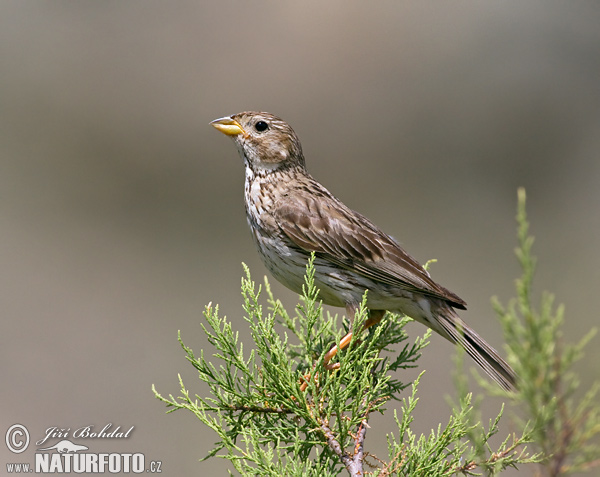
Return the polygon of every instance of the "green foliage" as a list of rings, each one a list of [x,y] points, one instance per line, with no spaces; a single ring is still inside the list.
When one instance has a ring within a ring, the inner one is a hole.
[[[189,359],[210,390],[210,397],[191,396],[180,377],[181,396],[164,398],[155,391],[157,397],[167,404],[171,411],[187,408],[218,435],[219,440],[207,457],[218,455],[228,459],[239,473],[246,475],[338,475],[345,467],[352,476],[362,472],[364,458],[380,463],[372,475],[451,475],[477,467],[475,462],[461,463],[468,446],[462,440],[473,427],[468,418],[472,410],[469,397],[450,419],[448,425],[427,436],[418,437],[411,432],[412,412],[417,403],[416,392],[418,380],[413,383],[411,397],[401,399],[401,417],[394,413],[399,429],[398,436],[389,435],[389,461],[384,463],[365,449],[365,439],[370,413],[384,412],[387,401],[400,399],[400,393],[409,385],[398,380],[396,371],[414,367],[422,348],[427,345],[430,331],[410,345],[403,328],[410,318],[388,314],[378,326],[354,337],[349,347],[338,355],[340,371],[327,371],[323,366],[323,357],[334,342],[339,344],[342,333],[336,330],[337,316],[325,318],[314,282],[312,259],[308,265],[304,293],[293,317],[288,314],[265,282],[268,310],[265,315],[260,299],[261,290],[251,279],[249,271],[245,266],[246,277],[242,281],[245,317],[253,340],[253,349],[246,351],[230,322],[218,315],[218,307],[208,306],[204,313],[206,320],[202,327],[209,341],[216,351],[213,355],[218,365],[206,359],[202,350],[199,357],[179,339]],[[513,453],[505,444],[496,453],[503,456],[500,467],[527,461],[527,456]],[[360,329],[367,316],[366,297],[355,318],[354,329]],[[497,430],[498,417],[488,431],[483,431],[485,443]],[[400,350],[392,349],[399,344]]]
[[[600,405],[597,399],[600,382],[593,386],[578,399],[577,394],[580,383],[577,376],[572,370],[573,364],[583,356],[583,348],[597,331],[593,329],[576,344],[564,344],[561,330],[564,324],[564,306],[554,307],[554,296],[546,292],[542,296],[538,310],[533,303],[532,290],[536,261],[531,252],[534,240],[529,234],[529,225],[526,214],[526,197],[524,189],[520,189],[518,196],[518,245],[515,252],[522,270],[522,276],[516,280],[516,297],[504,307],[497,298],[493,298],[493,306],[503,326],[508,352],[508,360],[519,377],[519,393],[513,396],[514,406],[522,412],[516,418],[521,428],[531,421],[533,440],[544,455],[543,471],[546,475],[557,476],[585,470],[600,464],[600,446],[597,439],[600,434]],[[489,393],[496,393],[495,389],[480,381]]]
[[[491,447],[489,441],[499,430],[499,423],[503,413],[502,408],[494,420],[490,421],[487,429],[473,420],[477,410],[471,405],[472,394],[466,393],[455,408],[447,426],[442,429],[441,425],[428,436],[421,435],[418,439],[411,431],[412,415],[417,403],[416,392],[417,379],[413,385],[412,395],[403,401],[401,419],[394,410],[394,416],[399,428],[400,441],[396,441],[393,435],[388,435],[388,442],[390,461],[385,469],[391,475],[430,476],[448,476],[458,474],[477,475],[476,470],[483,470],[488,475],[495,475],[506,468],[537,461],[538,456],[530,456],[522,444],[529,441],[530,437],[525,433],[519,437],[508,436],[494,452]]]
[[[504,408],[484,427],[478,406],[483,397],[473,398],[463,373],[455,377],[459,397],[445,427],[441,424],[427,435],[417,435],[411,430],[420,376],[412,384],[400,381],[401,370],[414,367],[422,349],[428,344],[430,331],[410,344],[403,328],[411,319],[388,313],[379,325],[353,337],[350,346],[335,356],[340,370],[330,371],[324,368],[324,357],[334,343],[339,344],[350,323],[323,311],[314,282],[313,258],[308,264],[303,293],[293,316],[274,297],[265,278],[264,295],[252,280],[247,266],[242,283],[244,318],[252,338],[252,347],[244,346],[229,320],[219,316],[218,307],[206,306],[202,327],[214,351],[208,359],[203,349],[198,356],[178,338],[189,360],[209,388],[209,396],[190,395],[180,376],[180,395],[164,397],[154,390],[155,395],[173,411],[186,408],[219,436],[216,445],[205,458],[216,456],[230,460],[234,470],[243,475],[334,476],[346,471],[351,475],[404,476],[497,475],[505,469],[542,461],[549,476],[590,468],[600,453],[592,438],[600,433],[600,413],[596,400],[597,385],[576,401],[575,392],[579,383],[570,367],[581,355],[591,333],[575,346],[559,344],[563,313],[562,306],[553,311],[551,295],[544,295],[539,313],[531,304],[531,290],[535,261],[530,253],[533,240],[528,234],[523,191],[519,195],[519,245],[517,253],[524,274],[517,282],[517,298],[504,307],[495,299],[494,306],[503,324],[508,344],[508,359],[520,377],[519,393],[508,394],[486,381],[480,381],[488,394],[499,395],[525,410],[510,428],[522,429],[495,445]],[[366,441],[369,416],[374,412],[385,413],[390,403],[398,430],[388,435],[388,455],[385,461],[369,452]],[[367,317],[366,294],[352,326],[359,331]],[[534,441],[539,453],[531,455],[524,444]]]
[[[206,359],[202,350],[199,358],[179,339],[188,359],[198,371],[200,379],[208,384],[212,396],[192,398],[180,378],[182,396],[165,398],[156,395],[174,409],[188,409],[218,434],[220,440],[207,458],[225,449],[225,455],[240,473],[254,475],[337,475],[344,465],[340,456],[356,446],[356,433],[366,432],[366,420],[371,412],[383,412],[385,402],[397,398],[406,385],[392,376],[392,371],[413,367],[421,349],[426,346],[429,333],[412,344],[405,344],[392,360],[388,355],[390,344],[403,343],[408,339],[403,329],[409,318],[389,315],[380,326],[365,333],[364,339],[354,338],[348,350],[338,354],[341,371],[326,371],[322,366],[323,357],[333,342],[340,342],[341,333],[333,331],[336,319],[329,316],[325,320],[314,282],[314,269],[311,261],[308,266],[304,294],[295,316],[291,317],[273,296],[267,281],[265,286],[269,313],[265,314],[259,299],[260,290],[251,279],[249,271],[245,266],[246,277],[242,281],[243,306],[255,347],[247,353],[227,318],[219,318],[218,307],[208,306],[204,313],[207,323],[201,326],[216,351],[214,357],[221,363],[217,366]],[[355,319],[358,330],[368,315],[363,303]],[[280,335],[276,330],[279,324],[286,330]],[[300,387],[305,381],[307,385],[305,392]]]

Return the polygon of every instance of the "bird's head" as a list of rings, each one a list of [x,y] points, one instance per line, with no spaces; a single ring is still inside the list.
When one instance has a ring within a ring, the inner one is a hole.
[[[213,121],[210,124],[224,134],[232,138],[247,166],[258,172],[266,173],[284,168],[297,167],[304,169],[305,163],[299,139],[293,129],[285,122],[272,114],[264,112],[243,112],[228,117],[224,117]]]

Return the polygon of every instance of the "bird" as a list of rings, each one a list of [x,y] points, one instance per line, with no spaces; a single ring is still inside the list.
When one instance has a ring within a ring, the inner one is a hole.
[[[308,173],[299,138],[289,124],[275,115],[265,112],[247,111],[213,120],[210,124],[233,141],[245,166],[245,209],[248,223],[258,252],[265,266],[278,281],[296,293],[302,293],[308,259],[314,254],[314,280],[322,303],[336,307],[344,307],[351,323],[366,293],[366,305],[369,311],[363,330],[378,323],[387,311],[406,315],[430,328],[451,342],[460,345],[489,376],[507,391],[516,390],[517,377],[510,365],[472,328],[459,317],[457,310],[466,310],[466,302],[457,295],[435,282],[421,264],[404,250],[397,241],[364,216],[348,207]],[[339,350],[335,345],[323,358],[326,365]],[[340,349],[349,345],[354,329],[340,341]]]

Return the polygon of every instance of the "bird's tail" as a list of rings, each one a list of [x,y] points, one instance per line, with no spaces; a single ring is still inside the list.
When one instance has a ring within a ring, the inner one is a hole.
[[[516,390],[516,374],[507,362],[499,355],[497,351],[493,348],[460,318],[456,314],[453,310],[448,309],[446,313],[438,317],[437,322],[443,330],[441,334],[451,341],[462,346],[465,350],[484,371],[505,390],[512,391]]]

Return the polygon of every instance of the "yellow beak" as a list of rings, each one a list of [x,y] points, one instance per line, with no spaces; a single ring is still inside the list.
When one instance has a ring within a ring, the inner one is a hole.
[[[241,125],[230,117],[225,117],[214,120],[210,124],[224,134],[229,136],[233,136],[241,134],[244,135],[246,134],[244,130]]]

